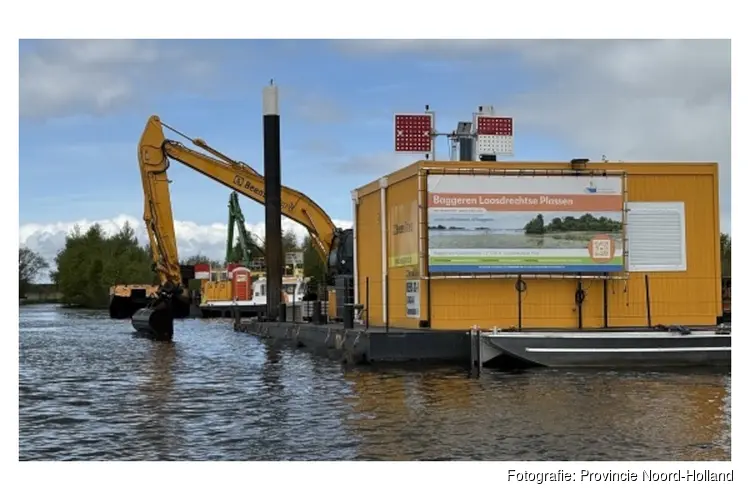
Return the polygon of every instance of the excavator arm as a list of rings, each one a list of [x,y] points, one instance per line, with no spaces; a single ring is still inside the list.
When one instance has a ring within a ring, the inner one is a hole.
[[[141,155],[146,154],[153,158],[158,158],[166,172],[170,158],[248,197],[261,204],[265,204],[264,179],[259,173],[244,163],[235,161],[207,145],[203,140],[190,138],[181,134],[193,144],[218,158],[191,149],[179,142],[166,139],[163,127],[172,128],[163,124],[158,116],[152,116],[148,121],[141,140]],[[282,214],[306,227],[319,254],[326,261],[338,242],[341,231],[335,225],[325,211],[312,200],[300,192],[282,185],[281,202]]]
[[[154,266],[162,284],[167,283],[179,284],[181,279],[173,217],[169,192],[169,181],[166,173],[167,167],[162,161],[160,153],[146,148],[141,148],[139,152],[139,159],[144,195],[144,221],[149,240]]]
[[[155,300],[145,308],[138,310],[133,314],[132,323],[137,331],[146,333],[161,340],[172,340],[174,312],[176,301],[188,302],[182,283],[169,189],[169,180],[167,176],[168,165],[164,160],[162,150],[147,147],[141,142],[138,152],[138,157],[144,195],[144,222],[148,236],[154,269],[159,277],[160,283]]]
[[[144,191],[144,220],[149,236],[154,263],[162,283],[161,289],[162,304],[183,293],[169,189],[169,180],[167,176],[170,160],[174,160],[265,206],[264,178],[247,164],[234,160],[211,147],[202,140],[190,137],[163,123],[158,116],[150,116],[139,142],[139,159]],[[295,190],[282,185],[281,200],[281,210],[283,215],[301,224],[308,230],[314,246],[327,266],[329,276],[352,274],[353,243],[351,230],[338,229],[326,212],[307,196]],[[142,310],[133,315],[133,324],[137,330],[149,331],[159,337],[157,330],[164,329],[163,320],[155,321],[153,316],[146,317],[146,312],[139,314]],[[164,128],[168,128],[207,153],[203,153],[191,149],[177,141],[165,138]],[[171,320],[168,338],[172,336]]]

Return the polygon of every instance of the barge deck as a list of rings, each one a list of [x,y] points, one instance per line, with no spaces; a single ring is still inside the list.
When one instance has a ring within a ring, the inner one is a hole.
[[[287,343],[294,347],[306,348],[350,364],[420,361],[460,363],[469,363],[470,338],[464,331],[414,330],[391,328],[355,326],[347,329],[342,323],[319,324],[259,321],[255,318],[235,318],[234,327],[236,331],[253,334],[266,339]]]
[[[633,329],[578,331],[535,331],[509,332],[455,331],[354,326],[346,329],[342,323],[317,324],[308,322],[273,322],[235,316],[233,329],[296,348],[304,348],[350,364],[364,364],[402,362],[439,362],[465,365],[478,373],[484,366],[500,368],[537,367],[563,367],[633,368],[646,366],[654,368],[715,366],[728,369],[731,362],[731,332],[728,326],[696,328],[694,332],[684,327],[662,331],[651,329]]]

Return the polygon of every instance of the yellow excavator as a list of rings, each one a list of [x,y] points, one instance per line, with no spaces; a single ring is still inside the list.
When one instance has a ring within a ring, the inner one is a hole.
[[[174,160],[239,193],[261,204],[265,204],[264,179],[258,172],[245,163],[234,160],[211,147],[201,139],[189,137],[161,121],[158,116],[150,116],[142,134],[138,149],[138,156],[144,195],[144,220],[148,235],[155,269],[160,279],[160,285],[153,303],[133,314],[132,324],[137,331],[158,340],[171,340],[174,332],[174,311],[183,309],[189,300],[187,292],[182,285],[167,172],[170,166],[170,160]],[[322,208],[301,192],[282,186],[281,199],[282,214],[306,227],[316,249],[327,264],[328,278],[353,275],[353,234],[351,229],[338,228]],[[196,151],[177,141],[166,138],[164,128],[172,131],[205,152]]]

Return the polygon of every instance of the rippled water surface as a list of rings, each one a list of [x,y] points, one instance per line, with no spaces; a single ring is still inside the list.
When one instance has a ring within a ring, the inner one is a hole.
[[[730,376],[714,373],[646,373],[537,370],[520,373],[484,372],[480,379],[469,379],[461,368],[345,368],[336,362],[296,350],[270,347],[255,337],[233,332],[227,320],[182,320],[176,327],[175,343],[163,344],[133,337],[130,322],[110,320],[105,313],[62,309],[52,306],[21,307],[19,355],[20,460],[427,460],[431,459],[490,460],[730,460]]]

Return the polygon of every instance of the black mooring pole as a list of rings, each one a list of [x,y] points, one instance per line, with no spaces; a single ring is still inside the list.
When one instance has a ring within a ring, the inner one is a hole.
[[[267,318],[272,321],[278,319],[279,305],[281,300],[283,259],[282,251],[281,204],[280,126],[280,121],[278,99],[278,89],[271,80],[271,84],[263,89],[263,127],[264,149],[264,180],[265,202],[265,254],[267,287]]]

